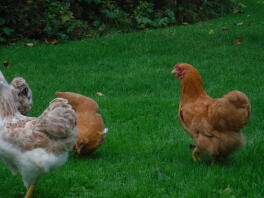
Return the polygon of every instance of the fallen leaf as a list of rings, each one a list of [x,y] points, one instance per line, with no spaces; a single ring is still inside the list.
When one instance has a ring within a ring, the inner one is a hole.
[[[228,27],[222,27],[222,30],[230,30],[230,28]]]
[[[237,39],[233,41],[233,44],[235,45],[239,45],[244,41],[242,39]]]
[[[51,39],[53,40],[49,40],[48,43],[52,45],[58,44],[60,42],[56,39]]]
[[[208,33],[210,35],[214,34],[214,30],[212,29],[210,29]]]
[[[25,46],[32,47],[34,46],[34,43],[26,43]]]
[[[100,92],[95,93],[99,96],[103,96],[105,95],[101,92]]]
[[[240,23],[235,23],[236,26],[240,26],[243,25],[243,22],[238,22]]]
[[[229,187],[228,187],[224,189],[222,193],[226,195],[232,193],[234,191]]]
[[[8,61],[4,61],[3,64],[4,67],[6,68],[10,67],[10,65]]]

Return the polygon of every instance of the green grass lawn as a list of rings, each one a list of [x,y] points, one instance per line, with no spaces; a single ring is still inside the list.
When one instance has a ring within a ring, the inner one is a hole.
[[[96,100],[100,107],[100,111],[109,130],[104,144],[89,158],[80,158],[71,153],[69,160],[64,166],[40,178],[33,196],[35,198],[68,198],[72,197],[115,198],[159,198],[163,197],[198,198],[259,198],[264,197],[264,162],[263,158],[264,146],[263,142],[264,124],[264,37],[264,1],[245,0],[246,7],[243,14],[236,14],[192,25],[171,27],[162,29],[136,33],[110,35],[100,38],[88,39],[55,45],[38,45],[33,47],[19,46],[0,47],[0,61],[8,60],[12,66],[8,69],[1,69],[9,81],[16,76],[23,76],[32,88],[34,104],[30,116],[38,116],[54,97],[54,91],[71,91],[86,95]],[[252,116],[249,124],[243,131],[247,139],[247,145],[233,155],[226,165],[209,165],[208,161],[194,163],[191,158],[191,152],[188,147],[192,140],[184,131],[177,118],[177,111],[179,100],[179,81],[169,73],[176,62],[186,62],[195,65],[201,73],[206,91],[213,97],[220,97],[230,90],[238,89],[248,95],[252,104]],[[1,162],[0,167],[0,198],[14,198],[23,197],[25,190],[20,175],[13,176]],[[238,45],[232,43],[240,38],[243,42]],[[95,92],[103,92],[104,96],[97,96]],[[228,30],[221,29],[227,26]]]

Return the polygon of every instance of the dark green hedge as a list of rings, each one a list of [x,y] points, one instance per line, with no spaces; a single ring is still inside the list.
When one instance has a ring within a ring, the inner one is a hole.
[[[236,5],[235,0],[144,0],[3,0],[0,5],[0,43],[12,42],[23,38],[43,40],[50,40],[55,39],[62,40],[77,39],[87,34],[93,34],[102,33],[113,30],[130,31],[140,29],[161,27],[174,24],[180,24],[184,22],[192,23],[223,15],[230,12]]]

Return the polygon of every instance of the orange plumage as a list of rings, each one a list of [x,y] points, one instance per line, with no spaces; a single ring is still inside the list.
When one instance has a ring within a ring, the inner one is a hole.
[[[184,129],[193,139],[196,145],[192,155],[194,161],[200,160],[200,154],[207,154],[212,157],[214,162],[217,162],[223,160],[236,150],[244,145],[244,137],[240,130],[248,123],[250,112],[250,103],[248,97],[243,93],[239,91],[232,91],[228,93],[221,98],[212,98],[204,91],[200,74],[193,66],[185,63],[178,63],[172,71],[172,73],[176,75],[177,78],[181,79],[180,92],[180,99],[178,115],[180,121]]]
[[[79,155],[88,155],[93,152],[103,143],[105,135],[106,130],[104,126],[103,120],[101,116],[98,112],[99,107],[95,101],[85,96],[79,94],[68,92],[56,92],[56,96],[67,99],[72,106],[75,111],[77,115],[77,126],[78,138],[77,142],[74,147],[74,151]]]

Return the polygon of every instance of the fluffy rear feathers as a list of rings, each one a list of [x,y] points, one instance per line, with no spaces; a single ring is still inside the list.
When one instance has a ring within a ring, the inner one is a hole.
[[[66,138],[72,136],[73,134],[74,129],[76,125],[76,115],[74,111],[71,106],[66,99],[61,98],[57,98],[52,101],[51,101],[49,106],[42,114],[39,118],[36,124],[36,126],[37,130],[47,134],[47,135],[56,139],[59,138]]]
[[[217,129],[222,131],[225,130],[233,130],[239,132],[241,128],[243,128],[247,123],[249,119],[251,109],[248,97],[243,93],[239,91],[231,91],[225,95],[221,98],[217,99],[210,107],[208,113],[208,117],[210,121]]]

